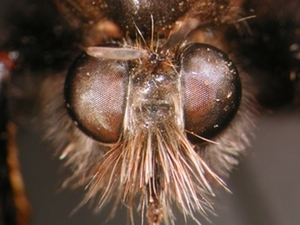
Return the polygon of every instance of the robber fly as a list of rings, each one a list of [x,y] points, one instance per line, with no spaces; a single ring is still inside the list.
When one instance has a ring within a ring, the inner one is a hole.
[[[4,11],[1,22],[1,60],[5,73],[1,71],[2,95],[5,100],[1,114],[13,120],[13,116],[18,110],[14,103],[15,89],[10,85],[18,77],[34,76],[36,80],[42,80],[36,93],[40,93],[40,106],[46,138],[52,142],[61,159],[73,173],[62,186],[75,187],[82,186],[87,191],[82,204],[92,201],[100,211],[107,202],[113,201],[112,215],[117,214],[116,209],[121,202],[127,205],[131,221],[136,210],[140,213],[142,223],[155,224],[173,224],[175,218],[172,212],[172,206],[176,206],[185,217],[190,217],[199,223],[194,213],[206,215],[212,208],[212,199],[215,195],[215,188],[220,187],[228,190],[223,179],[238,162],[238,158],[249,144],[249,134],[253,127],[258,108],[258,102],[272,105],[268,91],[274,96],[278,89],[288,90],[276,104],[297,101],[296,94],[299,75],[299,31],[295,23],[288,26],[288,17],[265,12],[266,6],[278,9],[271,1],[262,6],[253,1],[227,0],[171,0],[167,1],[125,0],[75,0],[32,1],[17,4],[7,3],[2,5],[12,9],[13,15]],[[288,57],[288,64],[281,59],[274,75],[271,67],[263,66],[255,58],[266,49],[271,61],[277,58],[268,51],[272,43],[265,38],[271,34],[270,22],[273,18],[276,30],[280,28],[291,38],[284,37],[288,46],[281,44],[279,50]],[[282,85],[266,88],[261,85],[261,79],[277,80]],[[2,133],[8,133],[9,119],[5,119]],[[300,7],[296,1],[290,1],[288,9]],[[8,189],[14,191],[17,185],[8,184]],[[16,216],[13,208],[11,219]],[[261,40],[266,46],[260,47]],[[6,155],[2,164],[6,165]]]

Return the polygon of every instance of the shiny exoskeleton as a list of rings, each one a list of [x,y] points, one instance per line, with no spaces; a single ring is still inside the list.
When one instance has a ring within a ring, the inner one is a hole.
[[[84,186],[87,192],[83,204],[91,199],[99,210],[111,199],[114,203],[112,214],[116,213],[117,205],[121,202],[127,206],[132,220],[134,210],[140,211],[142,223],[145,219],[149,224],[174,223],[172,205],[177,206],[182,213],[196,221],[195,211],[206,216],[206,209],[211,209],[215,186],[226,186],[222,179],[238,163],[237,159],[249,143],[248,134],[252,129],[257,107],[255,98],[265,105],[281,105],[291,101],[299,102],[299,35],[297,31],[298,17],[292,18],[295,13],[275,14],[276,10],[283,8],[288,12],[299,7],[299,3],[292,1],[275,4],[271,0],[265,7],[255,1],[212,0],[54,0],[56,7],[49,1],[27,0],[17,4],[13,0],[0,10],[0,46],[5,55],[16,55],[14,71],[10,71],[12,80],[29,75],[44,79],[40,88],[41,98],[40,102],[47,138],[53,141],[55,149],[61,153],[60,158],[72,170],[72,175],[63,186]],[[14,120],[18,108],[13,103],[15,96],[10,85],[0,90],[5,103],[1,103],[1,120],[5,117],[4,132],[8,130],[7,121]],[[10,184],[9,169],[4,174],[7,190],[13,194],[15,187]],[[12,210],[2,213],[14,220],[16,213],[12,199],[9,204]],[[1,158],[1,165],[6,167],[8,147],[3,147],[5,157]]]
[[[240,110],[252,103],[247,93],[247,87],[242,92],[242,84],[246,78],[243,74],[239,75],[237,68],[224,51],[228,50],[209,36],[222,33],[225,25],[237,19],[239,15],[229,17],[229,13],[234,9],[233,3],[229,1],[193,1],[184,1],[58,1],[59,8],[68,13],[73,22],[75,17],[85,28],[83,39],[90,31],[95,32],[101,21],[111,21],[100,33],[110,29],[116,30],[115,37],[102,35],[102,39],[89,39],[85,53],[75,59],[65,80],[64,93],[65,103],[69,116],[68,121],[73,141],[64,149],[62,157],[68,157],[75,165],[75,173],[72,179],[87,177],[88,192],[87,199],[99,196],[99,209],[110,197],[116,197],[116,202],[125,200],[131,213],[135,196],[140,196],[140,206],[147,209],[147,219],[149,224],[160,224],[163,219],[167,223],[172,219],[171,205],[174,201],[184,215],[193,216],[193,210],[203,212],[205,208],[210,206],[207,196],[213,195],[212,182],[226,187],[218,175],[225,173],[235,163],[234,156],[242,151],[247,140],[245,133],[250,128],[248,121],[253,111],[243,112],[237,119],[246,118],[241,139],[235,143],[225,144],[224,129],[239,130],[232,121],[241,105]],[[72,160],[80,155],[85,160],[89,158],[89,162],[76,162]],[[213,159],[208,155],[216,153],[211,148],[218,149],[218,156]],[[224,161],[223,154],[233,157],[231,161]],[[95,160],[90,158],[91,151],[98,155]]]

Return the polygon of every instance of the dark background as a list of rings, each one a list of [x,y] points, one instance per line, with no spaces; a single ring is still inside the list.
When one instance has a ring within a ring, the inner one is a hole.
[[[209,216],[215,225],[296,225],[300,224],[300,134],[300,111],[295,110],[280,110],[273,114],[264,112],[261,119],[257,122],[257,128],[254,132],[255,137],[247,151],[247,156],[243,157],[239,167],[235,169],[227,182],[233,193],[233,195],[220,191],[220,197],[214,200],[217,216]],[[61,185],[67,176],[62,164],[54,154],[51,144],[42,140],[42,124],[36,117],[30,117],[19,125],[18,143],[20,154],[20,161],[28,196],[32,206],[33,213],[30,225],[107,225],[127,224],[125,205],[118,211],[115,219],[105,223],[110,211],[109,205],[96,215],[87,205],[72,213],[83,198],[85,192],[81,190],[62,190]],[[48,0],[0,0],[0,46],[4,45],[19,50],[25,55],[23,65],[31,66],[36,71],[45,70],[63,61],[63,49],[57,50],[57,45],[68,48],[74,33],[69,38],[67,30],[60,38],[48,31],[52,31],[53,26],[59,23],[59,17],[52,15]],[[245,48],[245,55],[251,58],[248,53],[253,51],[254,59],[260,62],[253,62],[258,64],[253,73],[260,76],[257,85],[263,93],[270,93],[271,98],[262,98],[261,102],[283,104],[296,98],[288,90],[294,91],[288,73],[277,77],[274,71],[267,68],[269,73],[265,72],[266,66],[265,59],[271,55],[269,65],[271,69],[278,70],[276,66],[286,59],[284,52],[279,49],[288,50],[281,42],[288,39],[289,30],[282,24],[283,28],[280,30],[277,23],[274,30],[284,34],[282,39],[275,38],[276,42],[271,44],[272,49],[266,47],[266,54],[257,53],[254,47],[260,48],[266,45],[265,39],[268,35],[275,36],[269,22],[261,27],[250,22],[252,33],[263,34],[256,39],[259,43],[250,44],[249,49]],[[298,11],[294,6],[298,0],[287,1],[294,4],[287,4],[285,0],[273,0],[273,8],[268,10],[274,13],[269,20],[280,11],[293,20],[300,15]],[[26,2],[39,2],[43,8],[36,11],[36,15],[27,17],[31,13],[23,6],[27,6]],[[29,34],[36,38],[25,43],[19,40]],[[185,224],[183,218],[177,213],[176,225]],[[26,102],[23,108],[31,112],[33,103]],[[291,65],[299,69],[299,56],[298,61]],[[48,57],[41,57],[42,52],[46,52]],[[59,39],[55,42],[46,42],[55,38]],[[298,80],[299,85],[297,91],[299,104],[299,89],[300,85]],[[277,22],[286,22],[275,17]],[[204,220],[200,219],[203,224],[210,224]],[[196,224],[189,220],[186,224]],[[297,41],[292,39],[287,44]],[[291,69],[288,64],[287,72]],[[281,10],[282,6],[289,6]],[[293,25],[291,30],[297,29]],[[265,34],[261,31],[271,32]],[[11,8],[16,8],[12,13]],[[17,109],[15,113],[21,113]],[[252,2],[262,2],[257,0]]]

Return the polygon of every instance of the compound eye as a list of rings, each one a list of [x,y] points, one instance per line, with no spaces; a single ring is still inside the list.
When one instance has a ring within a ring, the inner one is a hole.
[[[207,138],[212,138],[218,134],[230,123],[237,111],[240,103],[241,95],[241,85],[237,69],[231,60],[227,56],[225,53],[209,45],[196,43],[186,46],[182,51],[180,56],[181,64],[181,75],[184,87],[184,92],[185,106],[184,110],[185,114],[185,128],[189,133],[193,133],[199,136]],[[195,135],[188,135],[189,139],[193,142],[200,139],[196,139]]]
[[[112,143],[117,141],[120,135],[125,107],[125,101],[128,83],[128,66],[126,62],[122,61],[107,59],[101,59],[89,56],[85,53],[76,59],[70,69],[65,82],[65,93],[66,105],[69,113],[75,124],[87,135],[98,141],[105,143]]]

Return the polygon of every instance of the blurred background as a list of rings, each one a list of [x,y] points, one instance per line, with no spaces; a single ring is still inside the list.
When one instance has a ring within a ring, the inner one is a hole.
[[[283,110],[279,112],[266,114],[259,120],[252,143],[252,147],[248,148],[246,156],[242,158],[239,167],[235,169],[227,182],[232,193],[232,195],[220,190],[220,197],[215,199],[215,207],[217,216],[210,215],[209,217],[214,225],[300,225],[300,131],[300,113]],[[106,221],[111,207],[105,207],[101,212],[95,213],[87,205],[72,213],[79,203],[84,195],[83,190],[62,190],[61,185],[66,175],[61,163],[54,155],[49,143],[42,141],[37,130],[27,128],[36,127],[36,122],[32,122],[21,128],[18,138],[21,166],[26,186],[27,193],[33,209],[32,225],[106,225],[127,224],[126,207],[122,206],[115,219]],[[178,213],[176,224],[185,224],[183,218]],[[198,216],[202,224],[211,224]],[[186,224],[196,224],[189,220]]]
[[[300,225],[300,114],[299,109],[282,109],[273,113],[266,111],[258,121],[251,147],[247,148],[247,155],[240,160],[240,164],[232,173],[227,182],[232,194],[218,189],[219,198],[214,199],[214,204],[216,216],[210,214],[211,223],[197,215],[203,225]],[[242,54],[250,68],[246,68],[250,74],[257,74],[257,82],[255,88],[261,92],[260,101],[267,107],[280,107],[295,101],[299,108],[300,98],[300,27],[299,0],[248,0],[255,5],[260,4],[255,12],[262,18],[255,20],[248,20],[245,27],[249,25],[252,36],[246,39]],[[128,224],[126,206],[121,206],[115,219],[107,221],[108,216],[111,209],[109,205],[100,212],[94,213],[92,208],[86,205],[74,212],[84,196],[84,190],[62,190],[61,185],[68,175],[62,164],[55,155],[50,143],[43,140],[42,136],[41,123],[37,118],[33,117],[20,124],[17,143],[18,141],[21,168],[26,187],[27,194],[31,204],[33,213],[30,225],[119,225]],[[0,0],[0,44],[1,50],[17,50],[23,53],[21,73],[30,69],[38,72],[61,66],[59,63],[64,62],[64,47],[69,50],[76,32],[72,30],[63,30],[60,36],[53,32],[53,27],[61,28],[64,24],[54,8],[51,0]],[[36,103],[25,101],[21,107],[27,113],[31,114]],[[193,225],[194,221],[185,222],[179,212],[176,216],[176,225],[186,224]],[[37,83],[31,82],[31,86],[23,91],[23,95],[33,95],[36,101],[36,93],[28,93]],[[253,14],[253,7],[247,7],[250,11],[249,15]],[[24,85],[24,80],[20,79],[20,86]],[[140,224],[138,219],[135,224]],[[15,113],[21,112],[16,109]],[[252,68],[254,63],[256,67]]]

